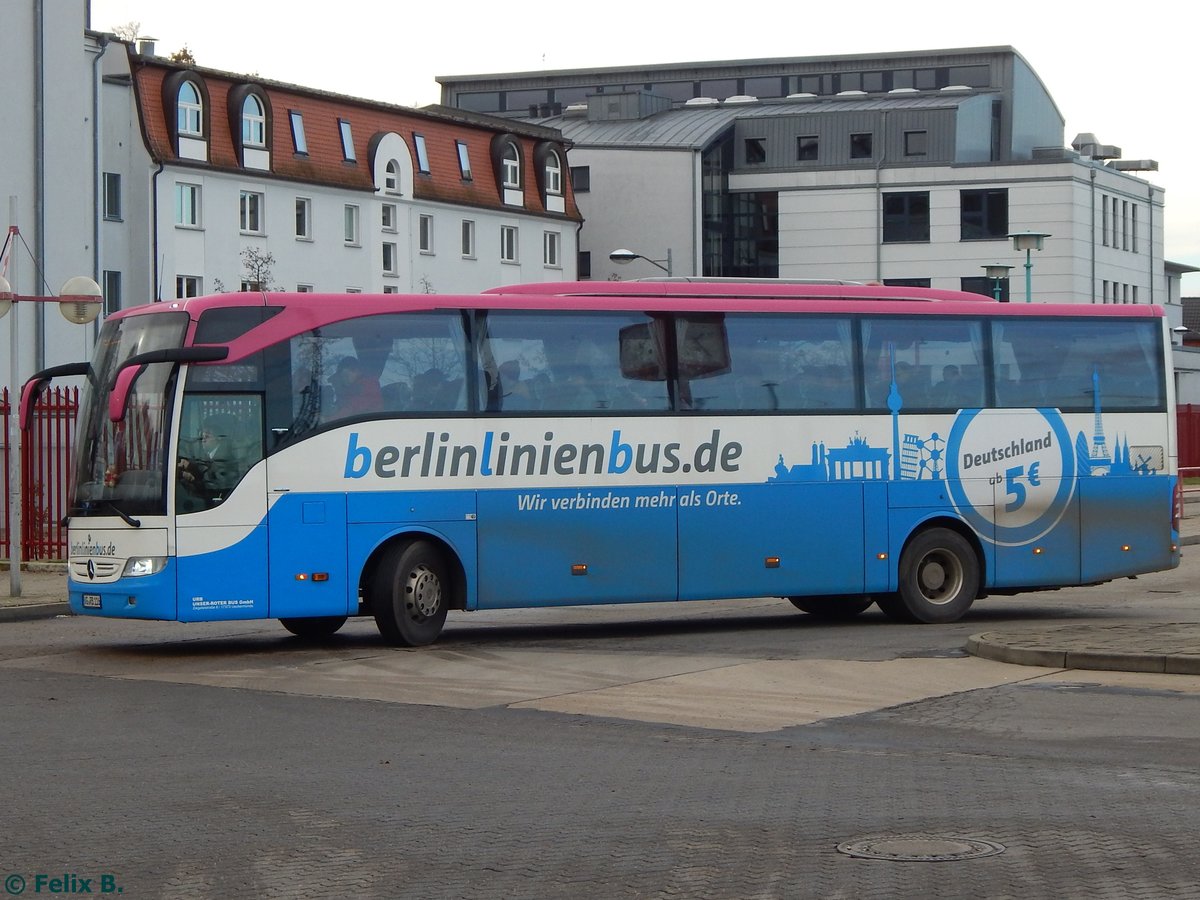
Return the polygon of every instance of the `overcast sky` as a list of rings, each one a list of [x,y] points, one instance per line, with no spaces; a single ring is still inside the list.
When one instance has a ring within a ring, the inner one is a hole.
[[[760,0],[755,4],[645,0],[637,4],[532,3],[520,4],[458,0],[451,4],[369,0],[329,5],[210,0],[199,6],[162,0],[91,0],[91,28],[104,31],[139,22],[141,35],[157,38],[157,54],[166,56],[186,45],[202,66],[404,105],[421,106],[440,101],[436,76],[712,60],[872,53],[983,46],[1013,46],[1041,77],[1065,118],[1065,144],[1081,132],[1093,132],[1101,143],[1120,146],[1125,159],[1157,159],[1160,171],[1141,174],[1166,190],[1166,259],[1200,267],[1200,116],[1194,98],[1197,12],[1188,4],[1111,2],[1099,0],[1084,4],[1062,2],[971,4],[958,0],[928,0],[915,6],[880,0],[819,4]],[[1184,294],[1200,296],[1200,273],[1185,277]]]

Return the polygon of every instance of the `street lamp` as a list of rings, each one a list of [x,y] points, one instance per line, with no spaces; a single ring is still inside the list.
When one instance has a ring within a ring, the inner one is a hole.
[[[98,317],[102,303],[102,290],[93,279],[83,276],[72,277],[63,286],[58,296],[16,295],[7,279],[0,275],[0,319],[12,309],[13,314],[10,324],[10,368],[8,461],[9,513],[8,529],[10,550],[10,597],[21,597],[21,581],[20,577],[22,521],[21,498],[21,423],[17,405],[22,393],[18,388],[20,377],[19,353],[20,349],[18,319],[16,305],[25,302],[57,302],[64,318],[75,324],[88,324]]]
[[[616,263],[624,265],[629,263],[636,259],[641,259],[651,263],[666,273],[669,277],[673,275],[672,266],[672,250],[667,248],[665,260],[656,260],[623,248],[612,251],[609,256],[610,260]]]
[[[1009,273],[1013,266],[997,264],[983,265],[986,277],[992,281],[993,289],[993,298],[999,303],[1002,299],[1002,282],[1008,279]]]
[[[1014,250],[1026,252],[1025,272],[1026,288],[1026,303],[1031,302],[1031,271],[1032,267],[1031,258],[1031,250],[1042,251],[1044,239],[1052,235],[1047,233],[1029,232],[1010,233],[1008,236],[1013,240]]]

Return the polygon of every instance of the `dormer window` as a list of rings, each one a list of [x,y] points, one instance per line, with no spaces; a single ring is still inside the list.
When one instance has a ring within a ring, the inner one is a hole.
[[[505,145],[502,158],[502,182],[505,189],[514,189],[519,190],[521,186],[520,157],[518,147],[510,142]]]
[[[242,141],[244,146],[266,147],[266,116],[261,102],[254,94],[246,96],[243,103],[241,119],[242,125]]]
[[[545,164],[545,170],[546,190],[547,194],[562,195],[562,168],[561,161],[557,153],[552,151],[547,156]]]
[[[198,90],[191,81],[184,81],[180,87],[177,98],[177,131],[180,136],[197,137],[203,137],[203,108]]]
[[[502,204],[510,206],[521,207],[525,206],[522,165],[522,149],[518,139],[513,134],[500,134],[493,137],[490,147],[492,169]],[[542,168],[534,166],[538,182],[542,180]]]
[[[552,213],[565,214],[564,176],[564,157],[556,145],[550,142],[541,142],[534,147],[534,161],[539,191],[545,210]]]
[[[206,84],[189,70],[179,70],[166,77],[162,84],[162,97],[165,116],[165,124],[171,133],[176,152],[180,159],[209,162],[208,143],[212,128],[211,109]]]
[[[271,171],[271,160],[270,156],[272,129],[270,98],[263,88],[253,83],[232,86],[227,98],[231,136],[244,168],[265,171]]]
[[[397,160],[393,159],[388,161],[385,167],[384,180],[384,189],[386,193],[398,194],[401,192],[400,187],[400,166]]]

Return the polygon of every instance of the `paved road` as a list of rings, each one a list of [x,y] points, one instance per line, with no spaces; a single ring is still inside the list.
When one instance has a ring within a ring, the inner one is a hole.
[[[430,897],[694,896],[699,897],[1200,897],[1200,750],[1200,677],[1089,672],[1007,665],[964,655],[970,634],[1080,624],[1200,622],[1196,588],[1200,560],[1178,570],[1100,587],[981,602],[967,621],[946,627],[893,626],[871,612],[852,625],[817,624],[779,600],[453,616],[442,643],[414,652],[383,647],[369,623],[353,623],[328,647],[298,644],[273,623],[191,626],[68,618],[5,624],[0,629],[0,677],[5,696],[0,753],[11,769],[0,790],[6,828],[0,875],[23,877],[32,895],[37,873],[109,879],[131,897],[387,896]],[[861,860],[835,848],[859,840],[916,854],[994,843],[1005,851],[986,858],[933,862]]]

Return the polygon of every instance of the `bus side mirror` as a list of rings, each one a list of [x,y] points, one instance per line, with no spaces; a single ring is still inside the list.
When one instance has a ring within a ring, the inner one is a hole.
[[[80,362],[51,367],[37,372],[27,380],[22,389],[19,410],[19,426],[22,431],[27,431],[30,425],[33,409],[43,387],[56,377],[91,374],[91,367],[89,362]]]
[[[163,349],[134,355],[122,362],[110,388],[108,407],[109,419],[115,423],[124,419],[133,385],[148,365],[156,363],[171,363],[214,362],[226,359],[229,354],[229,348],[225,346],[201,346],[197,347]]]

